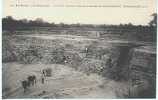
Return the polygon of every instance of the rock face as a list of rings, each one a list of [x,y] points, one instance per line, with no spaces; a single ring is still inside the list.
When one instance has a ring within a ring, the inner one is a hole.
[[[129,93],[130,97],[141,98],[152,98],[156,96],[156,65],[156,53],[151,50],[150,51],[146,48],[142,47],[137,48],[133,49],[132,56],[131,58],[129,67],[130,73],[129,75],[130,79],[129,81],[130,83]]]
[[[118,81],[128,81],[129,83],[129,93],[128,93],[130,98],[154,98],[156,95],[156,51],[153,47],[149,46],[132,46],[128,45],[126,46],[118,46],[116,52],[116,54],[113,54],[113,58],[111,55],[111,59],[112,65],[113,66],[109,67],[111,65],[107,65],[103,72],[103,74],[104,76],[112,79]]]

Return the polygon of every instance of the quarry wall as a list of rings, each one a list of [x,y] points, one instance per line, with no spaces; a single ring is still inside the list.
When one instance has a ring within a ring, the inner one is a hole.
[[[148,97],[149,98],[154,98],[156,94],[156,52],[152,52],[150,49],[150,51],[143,47],[141,47],[133,49],[132,55],[129,66],[130,71],[129,69],[130,75],[129,73],[130,81],[129,79],[130,85],[131,87],[129,89],[130,93],[130,97],[134,97],[137,98],[139,97],[144,98]]]

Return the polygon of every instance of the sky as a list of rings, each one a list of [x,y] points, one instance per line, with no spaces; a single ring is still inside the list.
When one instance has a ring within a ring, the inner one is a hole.
[[[25,19],[23,18],[32,19],[41,18],[46,21],[50,22],[59,23],[61,22],[69,24],[75,23],[90,24],[124,24],[131,23],[135,25],[147,25],[150,21],[152,19],[151,14],[156,12],[156,0],[3,0],[3,17],[8,16],[13,16],[13,18],[18,19]],[[71,7],[68,5],[75,5],[73,6],[81,5],[85,7]],[[86,7],[90,5],[94,5],[97,7]],[[66,5],[70,7],[63,7],[63,5]],[[98,7],[99,5],[105,7]],[[112,6],[118,6],[116,7],[110,7]],[[42,7],[37,7],[39,6],[44,6]],[[19,6],[14,6],[17,5]]]

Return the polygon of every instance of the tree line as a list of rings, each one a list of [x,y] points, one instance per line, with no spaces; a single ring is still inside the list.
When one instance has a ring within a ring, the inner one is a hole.
[[[117,29],[122,28],[130,29],[137,28],[153,27],[156,27],[157,25],[157,14],[153,13],[155,14],[152,14],[153,18],[149,23],[147,26],[138,25],[134,25],[131,23],[126,24],[114,25],[108,25],[104,24],[100,25],[84,24],[76,23],[78,24],[70,24],[58,23],[60,24],[50,23],[45,21],[41,18],[37,18],[34,20],[29,20],[25,19],[17,20],[12,17],[13,16],[8,16],[2,19],[2,29],[5,30],[12,30],[23,29],[31,27],[62,27],[66,28],[73,27],[87,27],[94,28],[92,27],[107,28],[116,28],[114,29],[119,28]]]

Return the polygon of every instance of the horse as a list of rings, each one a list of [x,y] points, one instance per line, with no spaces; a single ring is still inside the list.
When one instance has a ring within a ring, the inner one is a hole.
[[[36,84],[37,80],[36,81],[36,76],[34,74],[32,77],[34,81],[34,84]]]
[[[22,83],[22,86],[24,90],[24,94],[28,88],[29,86],[30,88],[30,82],[28,80],[24,80],[20,83]]]
[[[30,76],[29,75],[27,79],[33,87],[34,84],[36,84],[36,76],[34,75]]]

